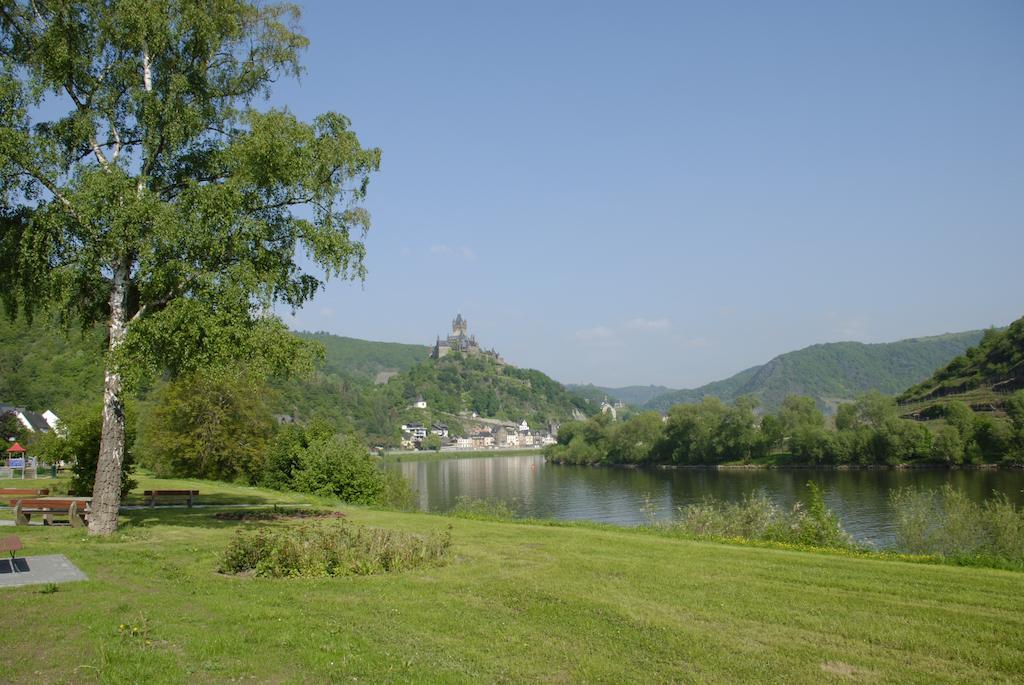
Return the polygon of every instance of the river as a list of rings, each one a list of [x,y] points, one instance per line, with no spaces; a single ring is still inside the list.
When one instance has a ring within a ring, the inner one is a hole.
[[[804,496],[808,479],[821,486],[827,506],[839,516],[843,526],[857,541],[882,547],[891,542],[893,533],[889,494],[894,489],[911,486],[933,488],[949,483],[978,502],[995,492],[1004,493],[1019,506],[1024,506],[1024,470],[955,470],[933,469],[886,470],[734,469],[630,469],[550,465],[539,455],[396,462],[385,467],[399,469],[418,495],[421,510],[440,513],[451,509],[459,496],[500,499],[510,505],[522,517],[586,520],[631,526],[646,521],[645,505],[649,502],[657,519],[670,519],[679,507],[709,496],[733,502],[759,490],[781,506],[788,507]]]

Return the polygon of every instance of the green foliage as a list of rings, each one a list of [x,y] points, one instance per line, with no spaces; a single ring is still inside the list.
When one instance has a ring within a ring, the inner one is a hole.
[[[264,470],[262,463],[273,428],[272,417],[262,401],[261,384],[241,368],[217,373],[194,374],[159,386],[151,396],[141,417],[136,451],[140,464],[153,470],[158,477],[201,478],[228,481],[242,479],[255,484]]]
[[[239,530],[221,556],[219,570],[223,573],[250,573],[267,577],[325,577],[400,572],[428,565],[439,565],[445,561],[451,545],[451,530],[424,536],[400,531],[354,525],[342,520],[274,529],[262,527],[254,531]]]
[[[891,502],[895,517],[896,534],[899,548],[912,553],[938,554],[947,557],[991,557],[1024,565],[1024,511],[1019,510],[1001,493],[981,504],[972,501],[962,492],[947,485],[938,490],[901,489],[892,493]]]
[[[777,415],[755,416],[756,402],[751,398],[740,398],[732,407],[715,398],[706,398],[699,404],[674,405],[663,423],[656,413],[639,414],[617,423],[602,414],[583,422],[567,422],[560,427],[557,444],[546,448],[545,455],[552,462],[574,464],[645,464],[708,465],[726,462],[753,462],[780,450],[788,455],[789,464],[816,465],[832,464],[893,465],[920,462],[959,464],[965,461],[1012,462],[1024,461],[1024,411],[1017,423],[1003,422],[952,407],[950,424],[934,432],[922,422],[899,418],[894,399],[873,391],[840,408],[835,429],[827,428],[822,414],[810,398],[787,397]]]
[[[116,528],[117,483],[124,450],[124,391],[162,374],[185,376],[243,359],[254,374],[308,372],[319,349],[295,337],[272,312],[275,305],[298,308],[321,288],[323,278],[363,279],[368,214],[362,206],[370,175],[379,168],[380,150],[363,148],[344,115],[326,112],[305,123],[286,109],[259,111],[253,107],[279,77],[300,74],[299,53],[309,42],[296,31],[297,7],[235,0],[215,3],[183,0],[160,7],[151,3],[8,0],[0,13],[0,278],[5,283],[0,299],[9,316],[47,314],[48,307],[87,330],[98,324],[107,327],[104,427],[94,495],[99,505],[88,526],[93,533],[111,534]]]
[[[1019,387],[1024,381],[1024,316],[1002,330],[988,329],[979,343],[953,359],[928,379],[909,389],[899,398],[903,401],[919,400],[996,384],[1007,384],[1011,387]]]
[[[741,502],[719,502],[712,499],[679,508],[677,518],[670,523],[657,525],[686,536],[715,539],[734,538],[770,541],[822,547],[853,548],[852,539],[842,528],[837,517],[825,506],[821,492],[814,484],[808,482],[808,500],[806,505],[798,503],[789,511],[784,510],[761,493],[745,496]]]
[[[382,504],[385,492],[384,476],[362,442],[352,435],[334,435],[326,437],[315,436],[299,454],[298,470],[292,473],[292,487],[296,490],[322,496],[335,497],[347,502],[358,504]]]
[[[509,520],[515,518],[515,512],[507,503],[498,499],[481,499],[468,496],[458,496],[454,505],[447,514],[455,517],[482,520]]]
[[[704,397],[711,396],[730,402],[743,395],[755,395],[768,412],[777,410],[788,395],[802,395],[812,398],[819,407],[825,407],[839,400],[851,400],[871,390],[893,395],[926,377],[937,368],[979,341],[982,336],[981,330],[878,344],[847,342],[821,344],[781,355],[762,365],[745,370],[732,377],[697,388],[666,393],[647,402],[646,408],[664,411],[676,403],[699,403]]]
[[[95,399],[102,392],[103,368],[104,331],[98,326],[83,330],[74,329],[66,331],[56,322],[45,316],[37,317],[31,325],[22,318],[14,320],[0,316],[0,401],[39,411],[51,409],[61,416],[64,408]]]
[[[54,433],[45,433],[36,445],[42,460],[49,463],[63,462],[71,464],[72,477],[69,494],[80,496],[92,496],[102,429],[102,407],[98,404],[85,404],[69,407],[61,419],[65,433],[63,437]],[[127,414],[124,459],[121,474],[121,496],[126,495],[135,485],[135,480],[131,477],[135,469],[135,413],[133,405],[129,405]]]
[[[0,416],[0,444],[4,444],[3,450],[7,447],[5,443],[8,441],[16,441],[25,446],[26,438],[32,434],[16,416],[13,412],[9,412]]]

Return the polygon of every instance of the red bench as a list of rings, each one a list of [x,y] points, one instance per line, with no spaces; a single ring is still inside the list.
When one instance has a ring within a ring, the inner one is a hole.
[[[19,496],[23,495],[36,496],[45,496],[49,495],[49,489],[46,488],[42,489],[29,489],[7,488],[5,489],[0,489],[0,498],[8,496]]]
[[[86,523],[89,500],[83,499],[22,499],[18,500],[11,500],[11,504],[14,508],[15,525],[28,525],[33,514],[43,514],[44,525],[52,525],[54,516],[66,516],[71,527],[84,527]]]
[[[190,509],[193,505],[194,498],[199,494],[199,490],[146,490],[143,495],[148,498],[150,507],[155,507],[157,499],[166,500],[184,501]]]

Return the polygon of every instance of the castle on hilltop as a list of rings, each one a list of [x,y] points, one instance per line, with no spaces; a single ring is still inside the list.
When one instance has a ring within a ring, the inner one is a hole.
[[[501,358],[495,350],[483,350],[473,336],[468,334],[468,323],[459,312],[451,325],[451,334],[443,339],[438,336],[430,354],[433,359],[440,359],[454,351],[469,355],[484,355],[489,356],[500,362]]]

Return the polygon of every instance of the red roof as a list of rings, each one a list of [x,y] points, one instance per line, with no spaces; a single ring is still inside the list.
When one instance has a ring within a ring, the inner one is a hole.
[[[6,451],[10,453],[23,453],[28,451],[23,447],[17,442],[16,442]]]

